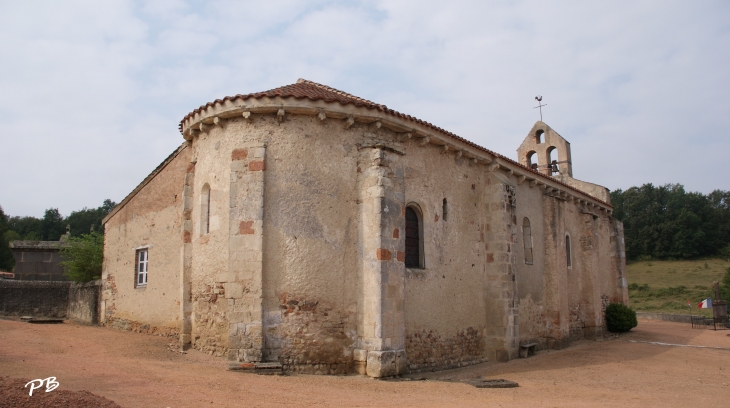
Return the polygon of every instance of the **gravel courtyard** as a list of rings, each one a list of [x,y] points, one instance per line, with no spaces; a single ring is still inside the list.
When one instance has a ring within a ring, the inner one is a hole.
[[[348,407],[393,406],[443,407],[447,406],[564,407],[648,407],[727,406],[730,402],[730,331],[693,330],[686,324],[642,320],[633,332],[599,342],[585,341],[559,351],[542,351],[533,357],[502,363],[488,363],[452,371],[412,375],[400,380],[381,381],[357,376],[313,376],[307,375],[267,376],[227,371],[227,361],[192,350],[182,354],[176,350],[172,339],[66,322],[62,324],[31,324],[14,320],[0,320],[0,376],[26,380],[56,377],[60,386],[49,394],[63,390],[78,392],[66,394],[90,396],[86,391],[125,407],[155,407],[328,406]],[[502,389],[475,388],[464,381],[480,378],[505,379],[519,383],[519,387]],[[11,406],[9,400],[0,395],[0,407]],[[36,400],[28,396],[26,402],[32,405]],[[40,388],[33,395],[44,394]]]

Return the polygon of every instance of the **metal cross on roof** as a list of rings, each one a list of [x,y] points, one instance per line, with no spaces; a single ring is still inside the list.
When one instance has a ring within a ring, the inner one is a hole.
[[[542,117],[542,113],[541,108],[543,106],[547,106],[547,104],[541,104],[542,98],[542,96],[539,96],[539,95],[535,97],[535,100],[537,100],[539,104],[537,107],[533,107],[535,108],[539,108],[540,110],[540,120],[543,121]]]

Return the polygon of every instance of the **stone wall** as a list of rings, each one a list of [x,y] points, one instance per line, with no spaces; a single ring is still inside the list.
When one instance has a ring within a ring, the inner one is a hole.
[[[69,288],[69,295],[67,317],[76,321],[88,324],[99,324],[100,320],[100,303],[101,291],[103,283],[100,279],[85,283],[73,283]]]
[[[453,336],[445,337],[431,330],[423,330],[406,334],[406,346],[409,372],[432,371],[456,368],[468,365],[477,364],[489,360],[485,354],[483,330],[470,327],[459,331]]]
[[[671,322],[686,323],[691,323],[691,317],[693,316],[688,315],[672,314],[668,314],[648,312],[637,312],[637,319],[654,320],[667,321]]]
[[[140,326],[140,331],[151,331],[157,333],[179,333],[182,322],[181,309],[181,264],[183,243],[191,238],[183,232],[183,189],[188,167],[191,161],[189,149],[183,145],[179,148],[112,211],[105,221],[104,255],[102,277],[104,282],[101,305],[101,323],[114,327],[133,329]],[[146,249],[148,253],[148,268],[147,285],[140,286],[135,283],[136,249]]]
[[[71,282],[16,281],[12,280],[0,280],[0,314],[8,316],[24,316],[58,318],[64,318],[68,317],[69,301],[69,290]]]
[[[520,340],[560,347],[602,322],[597,313],[605,299],[621,295],[618,277],[622,257],[609,255],[618,248],[617,229],[608,225],[610,210],[552,179],[543,179],[517,165],[456,138],[447,138],[418,122],[401,122],[385,111],[327,102],[269,96],[238,101],[219,101],[198,112],[182,127],[189,147],[154,176],[106,225],[111,238],[105,252],[106,284],[105,299],[109,324],[124,329],[181,335],[181,343],[238,362],[278,361],[290,371],[332,374],[354,371],[376,377],[412,371],[450,368],[491,359],[508,360],[517,356]],[[150,262],[159,258],[160,285],[154,299],[129,287],[129,264],[125,254],[141,245],[151,245]],[[423,266],[405,269],[405,208],[411,204],[421,210]],[[526,216],[532,223],[533,263],[526,264],[521,226]],[[566,266],[565,234],[572,236],[573,266]],[[167,321],[138,307],[156,307]],[[173,299],[160,298],[168,289],[176,293]],[[569,162],[569,143],[561,148]]]
[[[15,241],[14,244],[21,247],[13,247],[12,251],[15,262],[15,266],[13,270],[16,280],[57,281],[68,281],[68,279],[64,274],[64,270],[60,262],[62,261],[58,246],[60,242],[36,241]],[[39,248],[29,248],[35,244]]]
[[[99,324],[100,295],[102,282],[98,280],[86,283],[22,281],[0,280],[0,315],[11,316],[24,316],[58,318],[66,318],[88,324]]]
[[[282,318],[278,325],[276,337],[270,336],[267,340],[267,349],[276,349],[277,357],[287,371],[314,374],[346,374],[352,372],[352,352],[353,340],[347,329],[352,326],[353,314],[340,310],[334,305],[309,300],[305,297],[284,293],[280,296],[280,306]]]

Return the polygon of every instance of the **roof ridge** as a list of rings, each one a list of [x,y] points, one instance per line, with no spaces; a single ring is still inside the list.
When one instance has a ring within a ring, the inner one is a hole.
[[[311,85],[330,92],[336,93],[342,96],[356,100],[367,104],[374,105],[380,107],[384,110],[388,109],[386,105],[373,102],[364,98],[360,97],[354,95],[316,82],[301,78],[299,78],[296,83],[301,85],[301,83]]]

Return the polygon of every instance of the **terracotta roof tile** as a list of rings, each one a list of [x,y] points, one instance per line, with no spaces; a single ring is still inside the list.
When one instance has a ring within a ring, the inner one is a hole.
[[[226,101],[232,101],[239,98],[244,100],[254,98],[274,97],[304,99],[309,99],[315,101],[335,102],[345,105],[352,104],[359,107],[364,107],[381,111],[399,118],[414,122],[430,128],[482,151],[486,152],[539,177],[561,185],[569,189],[589,195],[585,192],[562,182],[552,177],[547,176],[498,153],[494,152],[444,129],[412,116],[390,109],[386,105],[378,104],[328,86],[304,79],[299,79],[295,84],[287,85],[266,91],[242,95],[228,96],[203,105],[185,116],[180,123],[179,129],[182,134],[182,124],[190,117],[218,103],[222,104]],[[593,196],[596,201],[612,208],[611,204],[606,203]]]

